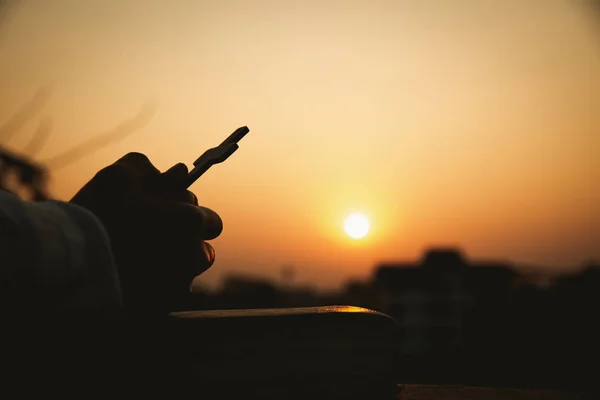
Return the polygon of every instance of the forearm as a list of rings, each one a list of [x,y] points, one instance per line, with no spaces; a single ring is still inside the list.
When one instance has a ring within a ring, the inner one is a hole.
[[[25,202],[11,194],[0,191],[0,279],[5,296],[22,292],[37,296],[43,294],[45,305],[57,309],[93,309],[119,307],[122,303],[117,272],[111,251],[108,237],[98,219],[91,213],[85,209],[72,204],[54,201],[38,203]]]

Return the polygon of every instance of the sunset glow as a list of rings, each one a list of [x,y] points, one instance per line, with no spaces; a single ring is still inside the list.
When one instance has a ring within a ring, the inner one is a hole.
[[[344,227],[345,231],[351,238],[356,239],[360,239],[366,236],[369,231],[370,227],[370,223],[366,216],[358,213],[350,214],[345,221]]]
[[[213,285],[230,272],[244,272],[278,278],[281,265],[296,265],[298,281],[331,288],[355,276],[368,276],[379,261],[418,258],[427,246],[454,242],[473,257],[499,258],[557,269],[578,267],[583,261],[600,258],[600,157],[596,155],[600,140],[600,29],[592,15],[566,1],[371,1],[309,0],[300,2],[263,0],[181,1],[88,1],[22,1],[0,30],[0,122],[5,123],[43,86],[51,88],[51,96],[39,115],[2,145],[17,152],[25,149],[43,117],[52,119],[52,131],[42,148],[31,156],[39,161],[52,160],[67,149],[125,124],[139,130],[51,173],[51,191],[56,199],[69,200],[97,171],[130,151],[143,152],[162,172],[179,161],[191,165],[206,149],[221,143],[236,127],[248,125],[250,132],[231,159],[212,168],[191,187],[200,203],[222,215],[224,233],[213,242],[217,261],[200,279]],[[364,221],[345,231],[344,220],[357,209],[368,218],[366,232]]]

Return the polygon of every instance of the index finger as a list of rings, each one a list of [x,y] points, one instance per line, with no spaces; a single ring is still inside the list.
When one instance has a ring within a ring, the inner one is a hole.
[[[188,203],[151,197],[145,197],[137,202],[134,213],[142,226],[146,226],[154,232],[162,232],[167,235],[182,236],[192,236],[200,238],[204,240],[210,240],[218,237],[221,233],[223,228],[223,224],[219,215],[206,207],[196,206]]]

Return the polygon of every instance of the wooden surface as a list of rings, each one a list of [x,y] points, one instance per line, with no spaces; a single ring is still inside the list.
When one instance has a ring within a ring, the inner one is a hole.
[[[397,396],[397,400],[560,400],[593,399],[598,398],[591,394],[587,393],[559,392],[555,391],[523,389],[493,388],[453,386],[419,385],[410,385],[399,385],[399,393]]]

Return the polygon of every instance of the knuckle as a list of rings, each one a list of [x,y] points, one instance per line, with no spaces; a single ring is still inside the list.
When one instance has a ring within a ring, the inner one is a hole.
[[[126,166],[130,173],[131,174],[137,176],[140,180],[144,180],[150,178],[154,178],[160,176],[160,172],[151,162],[147,156],[141,153],[135,152],[130,152],[117,161],[115,164],[120,164]]]
[[[110,179],[117,179],[127,175],[127,168],[120,164],[113,164],[102,169],[95,174],[95,178],[103,180]]]
[[[133,182],[132,174],[130,170],[124,165],[118,164],[114,164],[104,168],[96,173],[93,180],[102,185],[109,185],[114,188],[126,187],[127,185],[131,185]]]
[[[138,163],[152,164],[151,163],[149,159],[145,154],[137,152],[130,152],[123,156],[120,161],[130,161]]]

